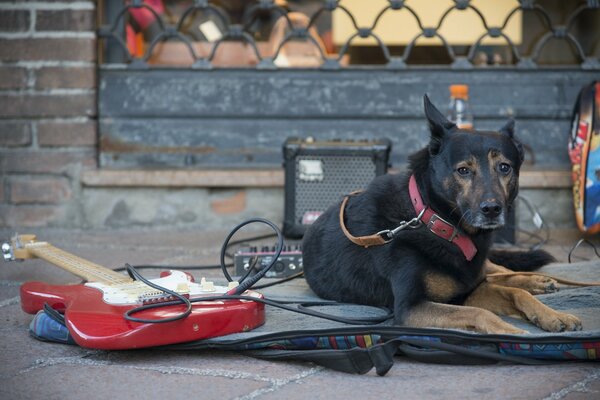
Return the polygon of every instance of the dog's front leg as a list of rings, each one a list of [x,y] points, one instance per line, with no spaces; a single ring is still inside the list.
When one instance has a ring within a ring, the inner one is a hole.
[[[523,334],[527,332],[512,325],[504,321],[499,317],[491,312],[480,308],[445,304],[426,301],[412,308],[408,314],[406,321],[406,326],[426,328],[424,327],[459,329],[476,331],[481,333],[496,334]]]
[[[497,285],[523,289],[532,294],[537,294],[552,293],[559,290],[559,285],[554,279],[543,276],[529,275],[517,275],[505,276],[486,276],[486,280],[489,282]],[[514,273],[512,270],[496,264],[487,259],[484,265],[486,274],[509,273]]]
[[[538,300],[530,293],[522,289],[497,285],[487,282],[482,282],[465,301],[465,306],[479,307],[500,315],[512,316],[528,320],[543,329],[547,331],[557,332],[566,330],[571,331],[581,329],[581,321],[575,316],[557,311],[545,305]]]

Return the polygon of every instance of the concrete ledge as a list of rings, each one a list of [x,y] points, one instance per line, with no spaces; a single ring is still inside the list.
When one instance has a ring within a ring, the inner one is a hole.
[[[82,185],[92,187],[218,187],[259,187],[263,188],[284,186],[283,170],[221,170],[101,170],[85,171],[81,177]]]
[[[258,187],[262,188],[277,187],[284,187],[284,175],[282,169],[207,170],[117,170],[99,169],[84,172],[82,178],[82,185],[90,187],[218,187],[224,188],[231,187]],[[521,172],[520,183],[522,189],[565,189],[572,187],[571,172],[567,170],[557,170],[541,171],[527,170]],[[397,173],[397,170],[391,170],[390,173]]]

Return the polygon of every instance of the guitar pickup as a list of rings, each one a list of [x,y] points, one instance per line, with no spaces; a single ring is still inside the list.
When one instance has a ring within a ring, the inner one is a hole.
[[[159,293],[148,294],[140,295],[137,299],[144,305],[171,302],[169,301],[176,301],[180,299],[172,295],[162,292]],[[181,293],[180,295],[185,298],[189,299],[190,297],[189,293]]]
[[[150,304],[154,304],[175,301],[179,299],[174,296],[161,291],[154,291],[152,292],[147,292],[139,296],[138,299],[141,303],[145,305]],[[189,299],[190,298],[189,285],[186,283],[179,283],[175,291],[182,296]]]

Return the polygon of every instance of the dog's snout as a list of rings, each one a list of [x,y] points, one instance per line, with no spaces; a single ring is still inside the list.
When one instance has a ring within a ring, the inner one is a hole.
[[[492,218],[494,218],[500,215],[502,211],[502,208],[500,204],[495,200],[491,199],[492,200],[487,200],[482,202],[480,205],[480,209],[483,214],[487,217]]]

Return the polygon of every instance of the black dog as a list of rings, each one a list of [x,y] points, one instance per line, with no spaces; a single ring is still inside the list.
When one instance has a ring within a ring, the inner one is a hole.
[[[514,137],[512,120],[497,132],[459,129],[442,115],[425,95],[425,113],[432,133],[428,146],[410,157],[409,172],[398,175],[387,175],[376,178],[364,192],[348,196],[343,203],[332,206],[307,230],[303,242],[304,274],[311,288],[321,297],[337,301],[389,307],[394,310],[394,323],[399,325],[469,329],[489,333],[523,333],[494,314],[518,316],[531,321],[547,331],[579,330],[582,324],[576,317],[550,309],[530,295],[557,290],[556,281],[538,276],[497,277],[485,279],[488,273],[509,271],[500,264],[515,270],[533,270],[553,260],[547,252],[491,252],[493,230],[504,225],[507,214],[517,194],[519,172],[523,159],[522,147]]]

